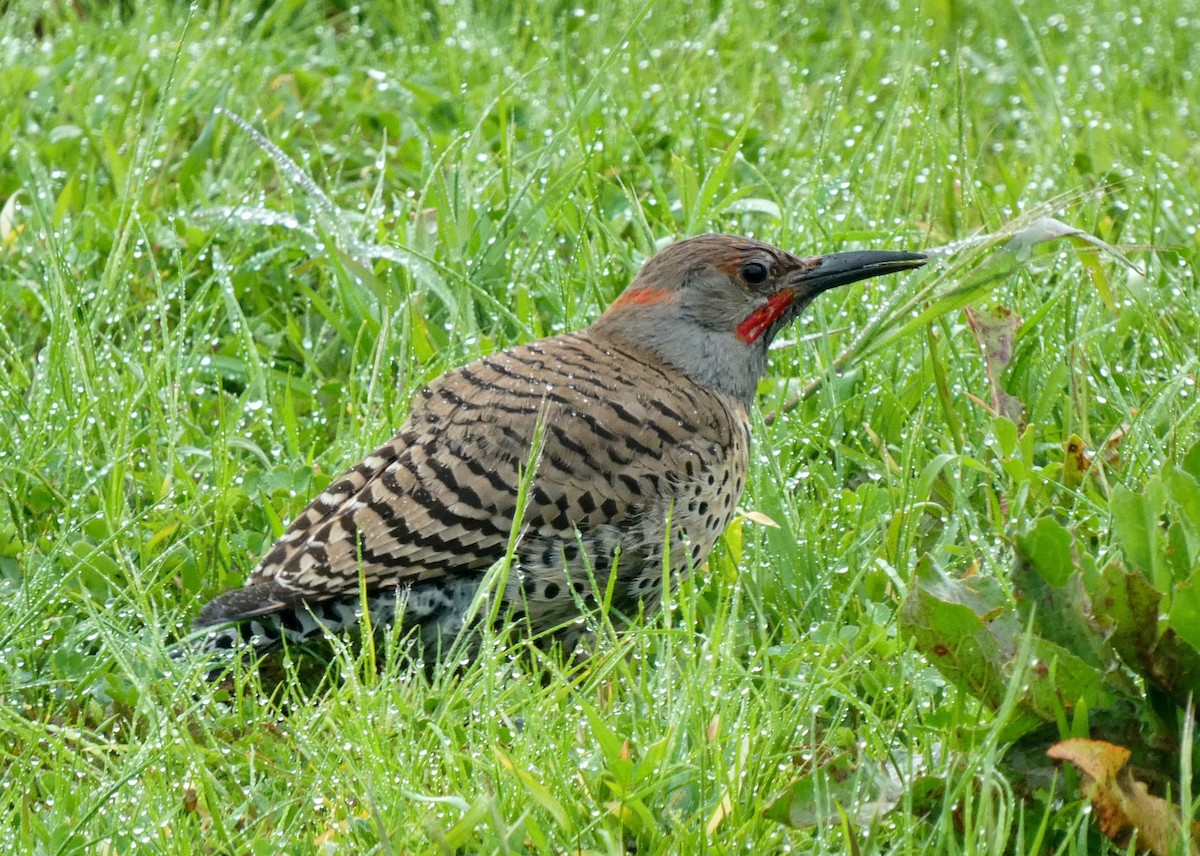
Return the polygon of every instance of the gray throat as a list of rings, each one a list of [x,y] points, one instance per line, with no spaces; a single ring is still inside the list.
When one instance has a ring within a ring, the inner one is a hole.
[[[626,319],[623,328],[617,331],[606,326],[595,328],[595,332],[652,354],[685,374],[700,386],[722,392],[749,408],[755,398],[759,379],[765,374],[768,342],[766,337],[748,346],[730,333],[717,331],[694,324],[681,324],[669,328],[665,335],[663,325],[652,322],[644,325]]]

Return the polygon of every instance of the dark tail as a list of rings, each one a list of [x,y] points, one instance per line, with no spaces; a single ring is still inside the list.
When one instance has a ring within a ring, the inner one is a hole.
[[[259,656],[289,645],[299,645],[329,635],[361,627],[364,601],[358,597],[286,603],[273,583],[261,583],[226,592],[205,605],[193,625],[196,632],[169,651],[172,659],[199,657],[214,661],[214,668],[207,674],[210,680],[218,679],[243,653]],[[452,583],[424,584],[401,589],[389,588],[368,594],[366,604],[373,629],[389,628],[400,618],[405,629],[415,628],[420,644],[438,646],[450,643],[462,629],[463,615],[470,604],[479,581],[463,579]]]

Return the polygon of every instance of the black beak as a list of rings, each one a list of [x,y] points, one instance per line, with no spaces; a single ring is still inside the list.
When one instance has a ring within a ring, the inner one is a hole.
[[[807,261],[812,265],[794,274],[791,278],[791,286],[804,297],[811,298],[827,290],[861,280],[916,268],[925,264],[927,259],[924,254],[888,251],[852,251],[824,255]]]

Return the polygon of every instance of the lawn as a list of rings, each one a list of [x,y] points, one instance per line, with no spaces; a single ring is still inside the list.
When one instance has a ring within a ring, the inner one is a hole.
[[[7,2],[0,4],[0,809],[10,853],[1113,853],[1071,767],[1055,767],[1043,751],[1060,738],[1124,734],[1175,822],[1193,811],[1191,689],[1200,686],[1200,382],[1200,242],[1200,3],[958,3],[480,2]],[[167,656],[207,597],[238,584],[306,501],[398,427],[422,383],[494,349],[586,325],[612,301],[658,244],[711,230],[752,235],[803,255],[866,248],[933,252],[925,270],[830,292],[780,339],[753,418],[754,454],[743,514],[668,610],[619,635],[597,616],[598,652],[580,672],[504,633],[489,634],[476,662],[425,676],[387,635],[290,652],[210,685],[203,660]],[[1146,579],[1146,610],[1112,618],[1115,579]],[[1131,668],[1157,620],[1154,676]],[[1041,242],[1051,217],[1089,236]]]

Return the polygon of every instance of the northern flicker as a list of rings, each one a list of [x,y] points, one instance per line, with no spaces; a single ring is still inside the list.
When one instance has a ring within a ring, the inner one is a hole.
[[[506,556],[525,466],[533,464],[516,540],[515,562],[502,589],[501,617],[521,632],[573,646],[581,631],[580,609],[605,605],[621,618],[657,607],[663,588],[702,563],[733,516],[748,475],[749,409],[774,336],[823,291],[860,280],[919,267],[925,256],[904,252],[865,251],[801,258],[752,239],[706,234],[668,246],[649,260],[634,281],[589,328],[500,351],[442,375],[416,395],[403,428],[313,499],[256,567],[244,587],[221,594],[204,607],[195,622],[203,652],[245,648],[260,652],[359,624],[364,603],[375,627],[396,622],[421,645],[447,647],[464,628],[464,616],[489,568]],[[541,449],[530,458],[540,429]]]

